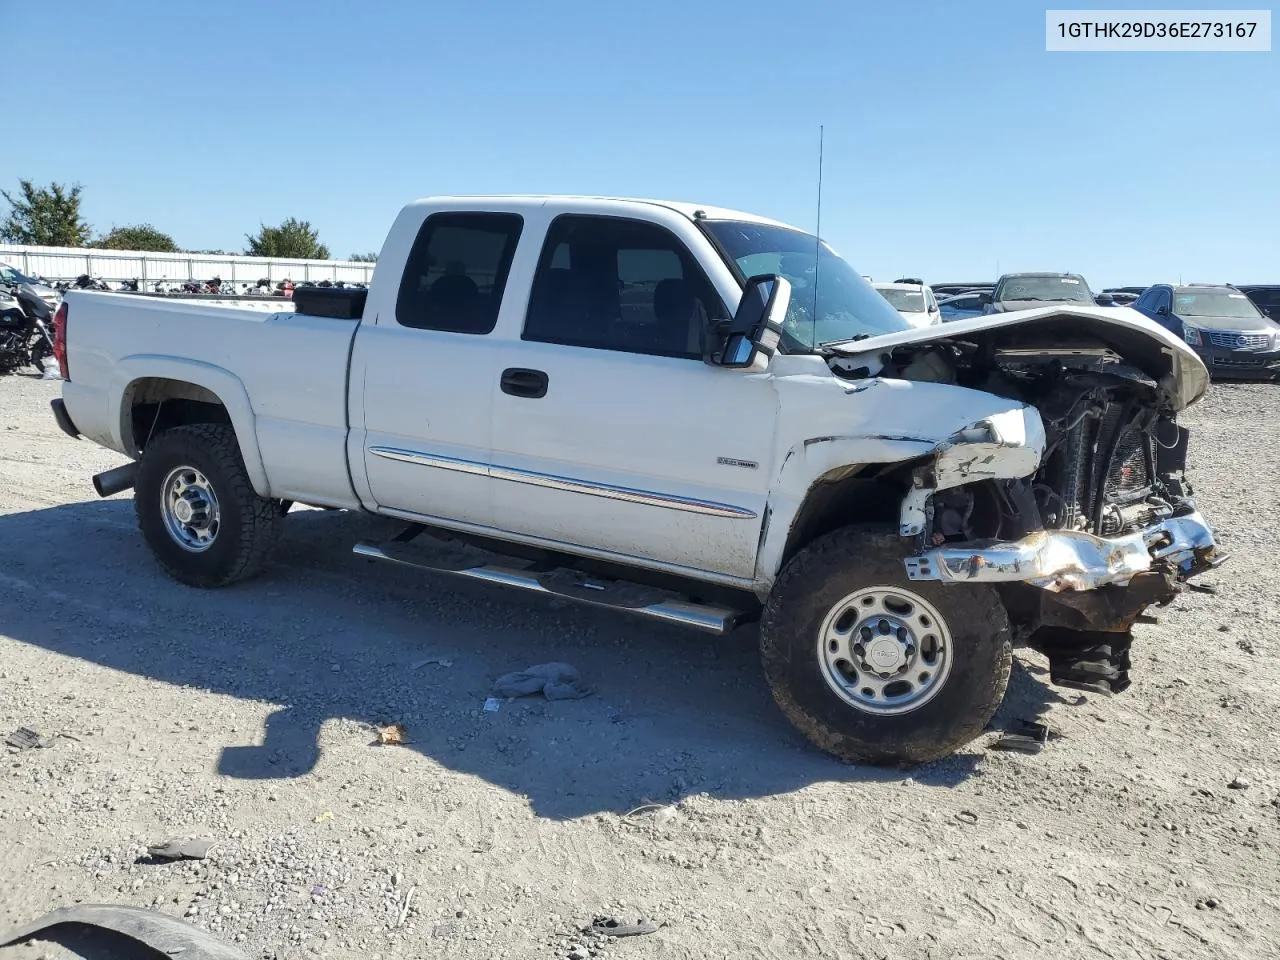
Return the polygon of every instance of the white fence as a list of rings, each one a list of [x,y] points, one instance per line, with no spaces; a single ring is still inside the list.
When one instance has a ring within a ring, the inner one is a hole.
[[[53,280],[69,280],[85,274],[111,281],[137,280],[146,282],[199,280],[206,281],[216,276],[227,282],[254,283],[261,279],[317,282],[322,280],[369,283],[375,264],[362,262],[265,258],[243,256],[148,252],[0,244],[0,261],[27,275],[38,275]]]

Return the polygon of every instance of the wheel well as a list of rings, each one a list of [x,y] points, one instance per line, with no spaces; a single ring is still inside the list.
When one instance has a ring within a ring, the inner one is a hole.
[[[912,463],[866,465],[851,471],[847,468],[840,468],[821,477],[811,486],[791,526],[784,550],[782,565],[814,539],[836,529],[856,523],[884,522],[896,530],[899,522],[901,503],[909,488]]]
[[[141,453],[151,438],[172,427],[201,423],[231,424],[230,415],[220,398],[207,388],[187,382],[164,378],[144,378],[133,382],[127,389],[123,405],[128,417],[125,426],[127,431],[126,444],[137,454]]]

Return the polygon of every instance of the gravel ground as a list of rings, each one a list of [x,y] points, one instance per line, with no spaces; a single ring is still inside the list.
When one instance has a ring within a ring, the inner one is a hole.
[[[97,501],[87,480],[120,458],[59,433],[46,407],[59,385],[14,375],[0,380],[0,732],[23,726],[62,736],[47,748],[7,754],[0,791],[0,928],[79,901],[150,905],[235,940],[253,957],[458,957],[776,958],[1269,957],[1280,951],[1280,748],[1266,723],[1280,712],[1280,568],[1273,559],[1280,506],[1280,387],[1222,384],[1184,420],[1193,430],[1193,482],[1233,561],[1212,576],[1220,595],[1186,595],[1138,634],[1133,689],[1113,699],[1050,688],[1043,661],[1021,653],[999,721],[1042,716],[1059,735],[1040,756],[992,752],[989,734],[952,759],[904,772],[842,766],[812,751],[776,712],[758,669],[752,628],[719,642],[650,623],[368,563],[348,551],[376,522],[337,512],[295,511],[276,562],[262,578],[222,592],[197,592],[164,579],[139,541],[128,496]],[[586,701],[506,701],[495,714],[481,709],[493,676],[557,658],[576,664],[598,692]],[[610,943],[578,933],[596,914],[663,923],[657,934]],[[217,841],[206,861],[150,862],[145,846],[175,834]],[[372,746],[371,723],[404,722],[408,746]],[[0,950],[0,960],[55,957],[61,948],[38,942]]]

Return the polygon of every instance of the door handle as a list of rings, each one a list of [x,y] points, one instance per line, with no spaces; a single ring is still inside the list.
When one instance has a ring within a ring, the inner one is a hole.
[[[512,396],[534,399],[542,398],[546,395],[548,388],[548,377],[545,372],[537,370],[521,368],[509,368],[503,371],[500,382],[501,389],[505,393]]]

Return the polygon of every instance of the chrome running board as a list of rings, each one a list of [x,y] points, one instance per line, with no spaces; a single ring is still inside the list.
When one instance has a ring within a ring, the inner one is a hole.
[[[465,579],[495,584],[593,606],[618,610],[719,635],[732,631],[744,618],[744,612],[723,606],[693,602],[670,592],[621,581],[598,579],[562,567],[550,571],[522,570],[489,564],[466,566],[433,563],[405,547],[404,542],[392,541],[383,544],[359,543],[352,549],[356,555]]]

